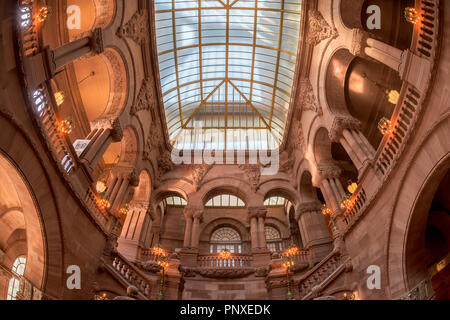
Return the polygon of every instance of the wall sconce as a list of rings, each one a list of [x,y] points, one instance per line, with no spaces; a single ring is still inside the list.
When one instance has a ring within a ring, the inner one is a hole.
[[[378,124],[378,128],[380,132],[384,135],[388,134],[393,132],[392,124],[390,120],[384,117],[382,118],[381,118]]]
[[[331,215],[332,212],[330,208],[328,208],[326,204],[322,204],[322,213],[324,216]]]
[[[66,96],[65,92],[63,91],[59,91],[54,94],[54,95],[56,103],[58,107],[62,105],[64,103]]]
[[[129,205],[127,204],[125,204],[125,206],[121,208],[120,207],[119,213],[122,215],[127,215],[129,211]]]
[[[98,294],[94,295],[94,300],[110,300],[107,297],[106,293],[104,293],[100,295]]]
[[[343,295],[343,300],[355,300],[355,294],[352,292],[350,295],[345,292]]]
[[[405,19],[412,24],[414,24],[414,25],[421,21],[421,19],[416,9],[411,7],[406,7],[404,13]]]
[[[65,135],[70,134],[73,130],[73,124],[72,119],[68,118],[67,119],[61,120],[59,124],[58,128],[61,134]]]
[[[348,191],[352,194],[354,194],[357,188],[358,188],[358,184],[349,180],[348,183],[349,184],[347,188]]]
[[[98,180],[96,184],[96,190],[99,194],[103,194],[106,190],[107,189],[107,185],[105,180]]]

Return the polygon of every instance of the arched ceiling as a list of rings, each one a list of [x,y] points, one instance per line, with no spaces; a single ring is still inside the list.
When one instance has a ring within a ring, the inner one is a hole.
[[[156,40],[162,95],[169,134],[172,145],[179,149],[266,149],[278,148],[283,136],[290,104],[298,51],[302,11],[302,0],[158,0],[154,0],[155,16]]]

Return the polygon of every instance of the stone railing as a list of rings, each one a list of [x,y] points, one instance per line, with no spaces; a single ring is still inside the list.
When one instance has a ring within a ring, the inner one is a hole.
[[[24,76],[25,81],[24,85],[30,113],[31,114],[51,156],[57,165],[59,170],[67,183],[75,193],[77,197],[99,226],[104,232],[108,232],[108,225],[111,220],[112,216],[109,212],[98,207],[97,202],[98,196],[91,186],[85,184],[89,180],[83,170],[77,170],[78,166],[78,158],[69,137],[62,130],[63,126],[62,120],[59,114],[51,83],[47,81],[40,84],[36,87],[30,87]],[[41,32],[42,22],[38,21],[39,12],[41,7],[36,0],[19,0],[18,5],[17,22],[16,26],[19,56],[23,67],[25,66],[24,60],[31,58],[39,53],[42,49],[42,41]]]
[[[426,279],[422,281],[406,294],[400,297],[398,300],[432,300],[434,297],[434,292],[431,284],[431,280],[430,279]]]
[[[142,272],[119,253],[115,253],[112,262],[111,266],[120,276],[126,283],[127,287],[131,285],[136,287],[141,295],[147,299],[151,298],[150,297],[151,291],[151,285],[149,280]]]
[[[375,169],[375,176],[367,174],[367,170],[362,176],[359,187],[352,197],[353,206],[344,213],[344,219],[349,228],[356,223],[356,220],[366,211],[365,209],[381,189],[383,182],[387,180],[392,170],[406,146],[419,118],[431,84],[432,78],[432,72],[435,67],[437,53],[439,49],[439,0],[416,0],[416,9],[422,21],[416,25],[414,29],[411,46],[409,51],[417,57],[429,68],[429,72],[425,76],[430,78],[424,80],[423,85],[420,91],[412,85],[405,81],[400,92],[399,100],[394,110],[391,120],[391,126],[392,132],[385,135],[378,149],[373,161]],[[411,59],[405,67],[406,71],[417,67],[414,59]]]
[[[237,268],[246,268],[251,267],[252,257],[251,255],[241,254],[233,254],[228,258],[224,258],[216,254],[212,255],[198,255],[197,262],[198,267],[203,268],[215,268],[219,269],[224,268],[222,269]]]
[[[340,253],[336,251],[333,251],[317,265],[303,275],[301,277],[298,282],[298,286],[299,292],[301,299],[305,300],[309,299],[314,298],[314,290],[318,293],[324,289],[326,285],[327,280],[333,279],[339,275],[344,269]]]

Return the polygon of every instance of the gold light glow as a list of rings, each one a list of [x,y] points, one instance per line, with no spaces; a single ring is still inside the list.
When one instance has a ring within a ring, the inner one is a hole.
[[[119,213],[122,215],[127,215],[129,211],[129,207],[127,203],[124,207],[120,208]]]
[[[380,132],[384,135],[388,134],[393,132],[392,124],[390,120],[384,117],[382,118],[381,118],[378,124],[378,128]]]
[[[415,8],[407,7],[406,6],[404,13],[405,17],[407,21],[413,24],[416,24],[420,22],[421,20],[420,16],[419,16],[417,11]]]
[[[332,212],[330,208],[328,208],[326,204],[322,204],[322,214],[326,216],[326,215],[330,215]]]
[[[348,182],[349,184],[347,188],[348,191],[352,194],[354,194],[356,190],[358,187],[357,183],[353,182],[350,179]]]
[[[350,210],[352,206],[351,195],[350,197],[347,193],[343,198],[340,204],[341,209],[343,209]]]
[[[228,249],[225,249],[223,250],[219,253],[220,257],[224,259],[228,259],[230,258],[232,254],[231,253]]]
[[[66,96],[65,92],[63,91],[59,91],[55,93],[54,96],[58,107],[62,105],[64,103]]]
[[[96,186],[96,191],[100,194],[104,193],[106,191],[107,187],[106,181],[102,180],[98,180],[100,181],[97,181]]]
[[[164,250],[159,244],[157,245],[156,246],[152,248],[152,253],[157,256],[159,257],[162,256],[162,257],[167,256],[167,254],[166,250]]]
[[[43,6],[39,11],[38,15],[37,20],[42,23],[43,22],[47,19],[50,14],[50,10],[47,6]]]
[[[388,101],[392,104],[397,105],[397,104],[399,100],[399,95],[400,95],[398,91],[396,90],[389,90],[387,91]]]
[[[289,256],[293,256],[297,254],[298,254],[299,250],[299,249],[296,245],[292,244],[286,251],[286,254]]]
[[[99,199],[97,202],[97,206],[102,210],[104,210],[109,209],[111,205],[109,201],[106,199]]]
[[[73,128],[73,124],[71,119],[67,119],[60,121],[58,128],[60,133],[64,135],[70,134],[72,132]]]

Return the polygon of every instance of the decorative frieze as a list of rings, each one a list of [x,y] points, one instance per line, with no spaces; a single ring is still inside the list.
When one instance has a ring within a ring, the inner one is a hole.
[[[323,115],[323,112],[314,93],[314,91],[309,78],[303,78],[300,82],[300,91],[299,95],[300,107],[300,111],[311,111],[315,112],[319,116]]]
[[[149,34],[148,14],[146,10],[138,10],[132,17],[124,26],[120,27],[117,33],[119,37],[126,37],[130,38],[138,44],[143,45],[148,38]]]

